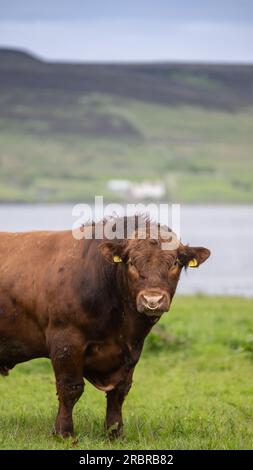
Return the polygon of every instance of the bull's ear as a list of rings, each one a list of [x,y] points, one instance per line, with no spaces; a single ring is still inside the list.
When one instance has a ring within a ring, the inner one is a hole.
[[[111,241],[108,240],[101,242],[98,247],[98,248],[101,253],[106,259],[112,263],[119,263],[124,261],[124,251],[125,245],[124,240],[113,240]]]
[[[197,267],[208,259],[211,253],[209,249],[202,247],[191,247],[187,246],[180,252],[178,257],[182,264],[186,267]]]

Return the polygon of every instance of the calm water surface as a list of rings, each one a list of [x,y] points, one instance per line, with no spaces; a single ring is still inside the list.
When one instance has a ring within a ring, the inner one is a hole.
[[[253,206],[181,206],[181,235],[183,243],[206,246],[212,250],[212,257],[198,269],[190,269],[182,275],[178,292],[188,294],[199,292],[211,294],[238,295],[253,297]],[[71,228],[76,218],[72,217],[72,205],[0,205],[0,231],[21,231],[41,229],[62,229]]]

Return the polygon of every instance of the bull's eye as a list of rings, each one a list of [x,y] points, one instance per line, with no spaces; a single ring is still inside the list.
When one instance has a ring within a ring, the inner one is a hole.
[[[140,274],[139,272],[135,266],[131,261],[132,260],[128,260],[128,263],[127,261],[129,275],[130,275],[132,279],[137,280],[140,278]]]
[[[172,269],[176,267],[179,267],[181,264],[179,259],[177,257],[174,261],[174,262],[171,267],[170,269]]]

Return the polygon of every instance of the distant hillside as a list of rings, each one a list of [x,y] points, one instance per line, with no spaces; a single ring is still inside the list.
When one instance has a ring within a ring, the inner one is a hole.
[[[219,65],[163,63],[111,65],[105,64],[89,64],[51,63],[39,60],[25,52],[7,49],[0,49],[0,86],[2,91],[6,88],[30,89],[39,92],[55,90],[73,94],[81,94],[99,93],[161,104],[172,105],[188,104],[221,109],[233,110],[253,103],[253,65]]]
[[[165,201],[198,203],[213,202],[253,203],[253,66],[235,65],[175,64],[128,64],[120,65],[52,63],[42,61],[25,52],[0,48],[0,202],[83,202],[93,199],[95,194],[102,194],[110,201],[130,201],[129,195],[113,192],[108,184],[110,179],[126,179],[135,184],[158,181],[166,190]]]

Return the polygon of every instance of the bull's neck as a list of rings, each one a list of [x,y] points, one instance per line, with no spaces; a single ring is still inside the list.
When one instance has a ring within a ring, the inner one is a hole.
[[[123,328],[125,339],[131,343],[139,342],[143,343],[146,337],[150,331],[153,326],[155,322],[143,314],[132,308],[128,305],[124,305],[123,322]]]

